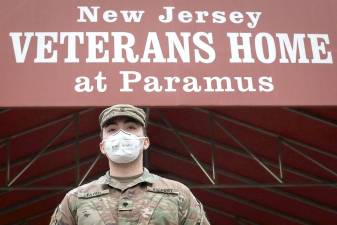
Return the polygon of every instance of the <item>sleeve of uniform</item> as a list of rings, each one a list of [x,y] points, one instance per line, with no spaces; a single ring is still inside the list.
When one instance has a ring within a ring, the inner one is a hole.
[[[180,196],[180,206],[179,204],[180,218],[181,218],[180,223],[182,225],[210,225],[210,224],[207,218],[204,210],[202,204],[198,201],[187,187],[183,189],[185,189]]]
[[[61,202],[55,210],[51,218],[50,225],[76,225],[75,213],[75,207],[74,209],[76,199],[75,195],[71,192],[68,192]]]

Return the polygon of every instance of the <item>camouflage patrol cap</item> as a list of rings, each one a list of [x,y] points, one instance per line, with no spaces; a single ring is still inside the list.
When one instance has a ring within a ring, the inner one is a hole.
[[[121,116],[125,116],[130,117],[134,119],[139,122],[145,127],[146,121],[146,115],[144,110],[135,106],[127,104],[118,104],[107,108],[103,110],[99,116],[99,120],[100,126],[102,129],[103,127],[107,121],[113,118]]]

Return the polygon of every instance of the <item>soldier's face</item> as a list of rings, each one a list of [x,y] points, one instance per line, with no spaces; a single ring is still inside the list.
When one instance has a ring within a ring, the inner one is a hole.
[[[123,130],[127,132],[131,133],[139,137],[143,137],[145,136],[143,127],[140,123],[133,119],[128,117],[120,116],[122,117],[117,117],[112,120],[108,122],[107,126],[103,127],[102,134],[102,139],[104,139],[117,132],[122,129]],[[144,149],[146,149],[149,147],[150,143],[148,138],[144,138]]]

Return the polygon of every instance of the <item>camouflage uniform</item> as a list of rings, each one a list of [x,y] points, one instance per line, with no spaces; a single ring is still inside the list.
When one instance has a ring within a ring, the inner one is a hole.
[[[81,186],[67,193],[61,203],[55,211],[51,220],[50,225],[130,225],[143,225],[147,224],[152,225],[174,225],[181,224],[190,225],[194,224],[207,225],[209,224],[201,203],[197,201],[189,189],[184,185],[178,182],[161,177],[151,173],[145,167],[143,174],[126,185],[108,175],[109,173],[90,183]]]

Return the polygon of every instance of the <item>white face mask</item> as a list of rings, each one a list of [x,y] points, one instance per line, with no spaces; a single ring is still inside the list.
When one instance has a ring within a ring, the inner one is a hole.
[[[108,158],[112,161],[116,163],[128,163],[134,161],[138,157],[143,146],[143,139],[146,137],[139,137],[133,134],[127,132],[123,130],[119,130],[119,131],[109,136],[102,141],[104,151],[105,151]]]

